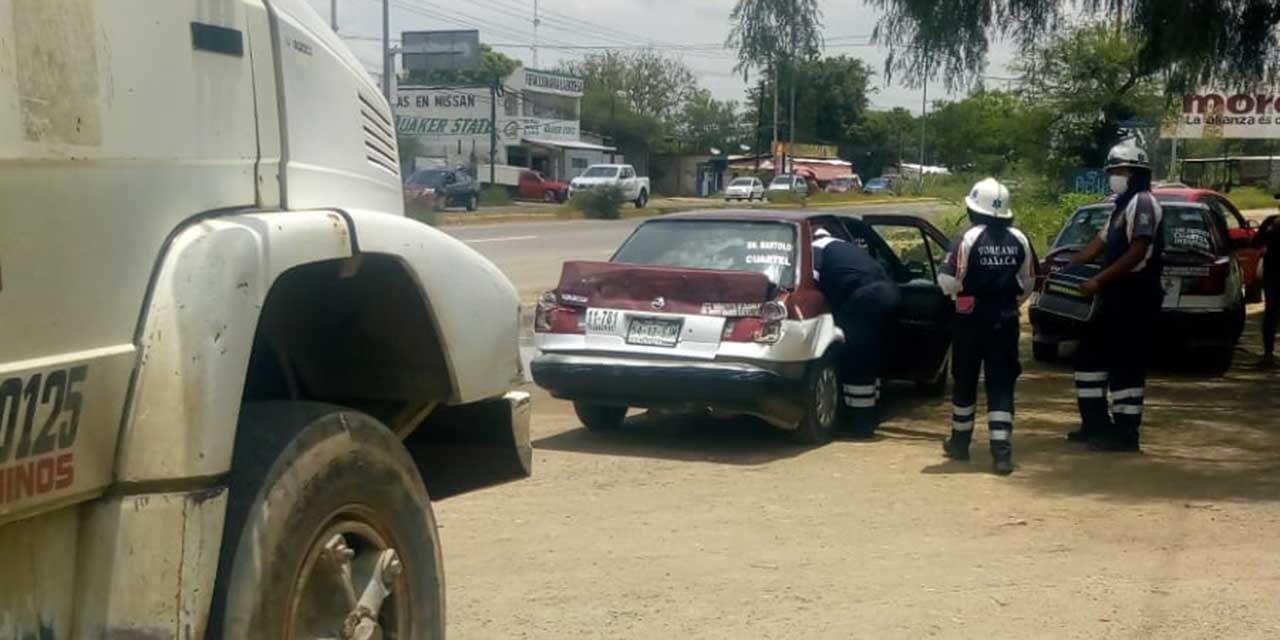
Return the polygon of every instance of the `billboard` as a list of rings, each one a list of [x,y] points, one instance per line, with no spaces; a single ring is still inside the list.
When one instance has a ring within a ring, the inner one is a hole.
[[[459,70],[470,70],[479,69],[481,62],[481,52],[479,44],[479,32],[475,30],[447,30],[443,31],[410,31],[402,32],[402,63],[405,70],[412,71]]]
[[[1272,90],[1260,91],[1205,91],[1184,95],[1180,107],[1180,115],[1165,124],[1163,133],[1167,137],[1177,138],[1244,139],[1280,139],[1280,91]]]

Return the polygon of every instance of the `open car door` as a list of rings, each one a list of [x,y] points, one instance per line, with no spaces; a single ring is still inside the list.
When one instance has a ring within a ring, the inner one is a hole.
[[[854,240],[865,247],[898,285],[902,299],[892,338],[893,350],[885,353],[883,375],[887,378],[928,382],[937,380],[948,362],[954,305],[937,284],[937,275],[944,259],[947,242],[945,235],[926,220],[906,215],[867,215],[860,219],[844,218],[845,225]]]

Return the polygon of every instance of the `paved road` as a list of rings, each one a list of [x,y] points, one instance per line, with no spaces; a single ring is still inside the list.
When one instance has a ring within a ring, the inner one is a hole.
[[[446,232],[462,240],[490,259],[511,279],[526,302],[534,299],[538,293],[554,286],[558,278],[562,262],[569,259],[606,260],[642,220],[592,221],[588,220],[505,224],[446,228]],[[899,205],[873,205],[856,207],[823,209],[833,213],[910,213],[931,218],[951,209],[935,204],[903,204]]]

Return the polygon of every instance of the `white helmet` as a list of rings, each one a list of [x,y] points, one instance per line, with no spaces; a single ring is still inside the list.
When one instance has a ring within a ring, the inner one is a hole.
[[[1131,141],[1126,141],[1115,146],[1109,151],[1105,166],[1106,170],[1121,168],[1130,168],[1150,171],[1151,167],[1148,155],[1145,151]]]
[[[997,219],[1009,220],[1013,218],[1013,213],[1010,208],[1010,194],[1009,189],[993,178],[987,178],[975,184],[965,199],[965,204],[971,211]]]

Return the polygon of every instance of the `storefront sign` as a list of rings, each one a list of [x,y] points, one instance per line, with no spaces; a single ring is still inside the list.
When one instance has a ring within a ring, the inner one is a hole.
[[[838,147],[831,145],[826,145],[802,143],[777,142],[777,146],[776,153],[780,155],[785,154],[797,157],[815,159],[838,159]]]
[[[1165,126],[1164,136],[1179,138],[1252,139],[1280,139],[1280,90],[1245,92],[1217,92],[1209,91],[1184,95],[1181,105],[1181,114]]]
[[[525,86],[533,90],[578,96],[582,95],[584,88],[584,79],[555,73],[529,69],[525,69]]]

